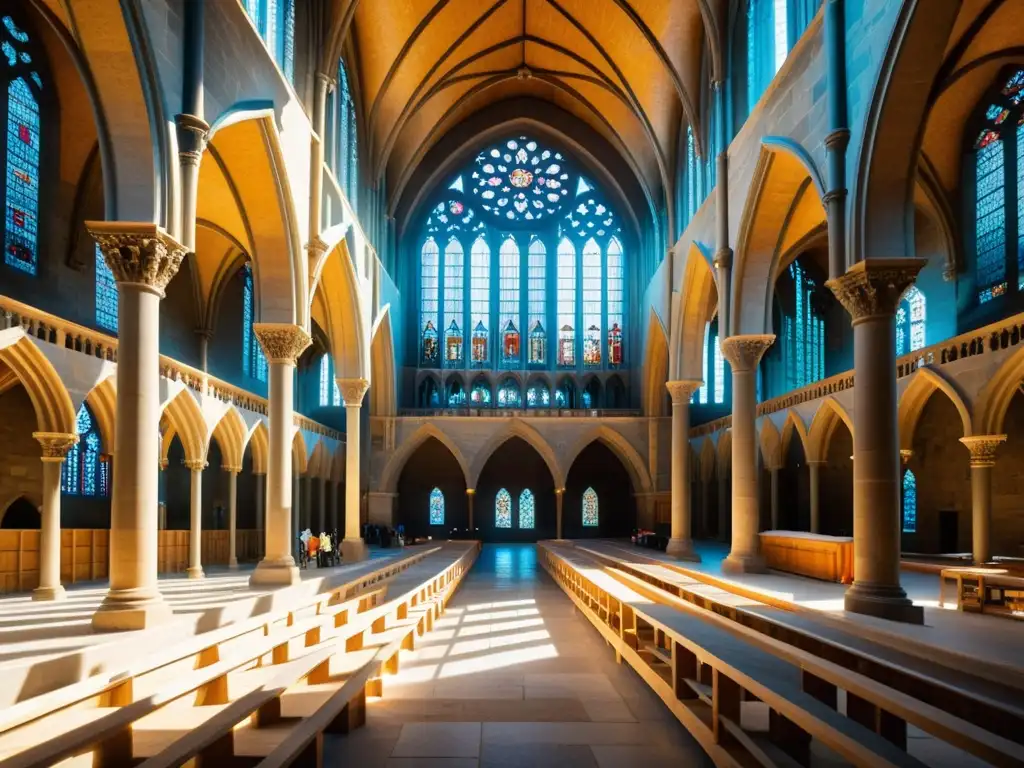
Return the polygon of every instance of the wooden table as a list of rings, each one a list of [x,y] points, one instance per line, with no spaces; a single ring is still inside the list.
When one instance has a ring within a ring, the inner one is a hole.
[[[953,605],[953,599],[947,600],[947,592],[951,587],[954,591],[955,604],[958,610],[1002,615],[1011,618],[1024,619],[1024,578],[1018,575],[1013,575],[1005,569],[978,567],[942,568],[940,575],[940,606]]]
[[[832,536],[796,531],[766,531],[760,533],[761,550],[767,565],[771,568],[823,580],[848,584],[853,582],[853,538]]]

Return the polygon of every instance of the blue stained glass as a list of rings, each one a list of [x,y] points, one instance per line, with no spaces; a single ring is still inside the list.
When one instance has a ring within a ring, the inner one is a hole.
[[[332,385],[333,389],[332,398],[332,406],[336,407],[340,407],[342,404],[342,400],[340,390],[336,379],[332,379]]]
[[[92,428],[92,419],[87,409],[83,405],[80,409],[77,415],[76,422],[76,431],[80,436],[89,433]]]
[[[97,494],[97,474],[99,462],[99,439],[95,433],[89,433],[84,439],[85,448],[83,456],[82,469],[82,495],[93,496]]]
[[[444,525],[445,521],[445,501],[443,492],[438,488],[435,487],[431,492],[429,498],[429,525]]]
[[[716,330],[713,339],[714,385],[714,403],[719,404],[724,403],[725,376],[724,371],[724,360],[721,350],[719,337]]]
[[[521,529],[533,529],[535,526],[535,508],[534,497],[531,490],[525,488],[521,493],[519,499],[519,520],[518,527]]]
[[[19,42],[26,43],[29,39],[29,35],[17,27],[11,16],[4,16],[2,20],[3,24],[14,39]]]
[[[710,350],[710,322],[705,324],[705,331],[703,343],[703,383],[699,389],[697,395],[699,404],[707,404],[708,400],[709,382],[711,381],[710,372],[710,358],[709,354]]]
[[[520,253],[518,245],[512,237],[507,237],[500,247],[499,256],[499,327],[501,335],[501,354],[502,362],[509,365],[518,364],[520,353],[520,339],[517,327],[519,323],[520,303]]]
[[[76,419],[76,431],[79,436],[79,442],[68,451],[61,472],[61,488],[63,493],[72,495],[105,496],[109,495],[109,465],[101,459],[101,443],[97,426],[87,407],[83,404],[79,409]]]
[[[488,347],[490,319],[490,282],[491,256],[490,249],[483,237],[479,237],[473,244],[471,252],[470,297],[471,326],[473,330],[471,357],[472,362],[479,367],[489,361],[489,351]]]
[[[79,485],[79,480],[80,456],[81,450],[79,444],[75,444],[67,453],[62,468],[61,488],[63,493],[75,495],[80,492]]]
[[[319,388],[319,405],[322,407],[328,406],[329,402],[330,362],[328,357],[325,353],[321,358],[320,365]]]
[[[283,22],[282,39],[283,70],[286,78],[290,83],[294,83],[294,46],[295,24],[295,0],[283,0]]]
[[[557,254],[558,262],[557,275],[558,353],[558,367],[575,367],[575,327],[577,283],[576,276],[576,253],[571,241],[563,237],[559,242]]]
[[[903,512],[902,529],[904,533],[916,533],[917,505],[916,478],[912,471],[908,469],[904,472],[902,485],[903,495]]]
[[[243,330],[242,353],[242,368],[244,373],[251,375],[251,357],[254,338],[253,327],[253,281],[251,267],[247,264],[243,269]]]
[[[980,293],[1004,281],[1006,272],[1005,241],[1004,145],[1002,141],[994,141],[976,151],[977,172],[976,179],[976,269],[977,283]]]
[[[97,243],[95,250],[95,265],[96,295],[95,300],[96,322],[99,327],[116,332],[118,327],[118,291],[115,279],[104,258]]]
[[[497,493],[495,504],[495,528],[512,528],[512,521],[511,496],[507,490],[503,488]]]
[[[8,113],[7,142],[5,260],[7,264],[30,274],[36,275],[38,255],[38,218],[40,139],[40,115],[37,101],[24,79],[18,78],[8,84]]]
[[[498,406],[502,408],[517,408],[521,406],[519,386],[514,379],[506,379],[502,384],[498,391]]]
[[[596,527],[599,522],[599,506],[598,495],[594,489],[590,487],[583,493],[582,500],[582,524],[586,527]]]
[[[0,48],[6,58],[9,66],[14,66],[17,61],[17,53],[13,46],[8,41],[4,41],[0,44]]]
[[[1017,210],[1018,232],[1017,263],[1018,267],[1018,290],[1024,290],[1024,121],[1018,125],[1016,133],[1017,145]],[[1018,74],[1024,75],[1024,71]]]

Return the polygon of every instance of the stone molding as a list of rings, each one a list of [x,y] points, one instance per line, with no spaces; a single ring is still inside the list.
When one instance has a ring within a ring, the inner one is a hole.
[[[960,442],[966,446],[970,453],[970,464],[971,468],[992,467],[996,462],[996,454],[1000,445],[1007,440],[1007,435],[973,436],[960,438]]]
[[[79,442],[79,436],[75,434],[40,432],[33,432],[32,436],[40,443],[42,450],[42,461],[49,461],[62,462],[71,448]]]
[[[242,468],[238,466],[228,465],[222,465],[221,469],[226,472],[234,474],[241,474]]]
[[[105,261],[118,284],[131,284],[144,285],[162,298],[167,285],[177,273],[186,251],[185,247],[154,223],[86,221],[86,227],[99,245]]]
[[[179,161],[198,167],[208,142],[210,126],[206,121],[199,117],[194,115],[182,113],[175,116],[176,129],[179,147]]]
[[[777,337],[773,334],[750,335],[732,336],[720,341],[720,347],[723,355],[729,362],[733,372],[748,372],[756,369],[764,353],[774,342]]]
[[[369,388],[369,382],[364,379],[338,379],[337,382],[342,399],[346,407],[360,407],[364,397]]]
[[[850,315],[854,324],[867,319],[879,317],[892,317],[895,313],[902,295],[913,283],[926,262],[924,258],[869,258],[858,262],[843,275],[825,283]]]
[[[313,343],[310,336],[301,326],[283,323],[255,323],[253,329],[269,363],[287,364],[294,365],[301,353]]]
[[[206,459],[187,459],[183,462],[186,467],[192,471],[201,471],[208,466]]]
[[[901,465],[905,467],[908,463],[914,453],[912,449],[900,449],[900,453]]]
[[[691,394],[702,386],[705,382],[698,380],[679,380],[675,381],[666,381],[666,388],[670,394],[673,406],[688,404]]]

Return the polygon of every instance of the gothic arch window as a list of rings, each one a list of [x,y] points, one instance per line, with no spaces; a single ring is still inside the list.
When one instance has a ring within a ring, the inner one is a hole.
[[[354,211],[358,211],[358,150],[357,117],[348,74],[343,60],[339,59],[335,86],[327,103],[326,120],[325,159]]]
[[[690,403],[705,405],[710,402],[716,404],[724,404],[726,396],[725,365],[721,350],[718,329],[718,321],[717,317],[705,324],[705,332],[703,342],[702,368],[703,372],[702,378],[704,383],[691,395]]]
[[[254,285],[251,265],[247,263],[242,269],[243,289],[243,318],[242,365],[244,373],[252,378],[262,382],[267,382],[268,367],[266,358],[257,337],[253,331],[254,315]]]
[[[557,309],[558,341],[558,366],[562,368],[575,368],[576,286],[576,252],[572,243],[567,237],[563,237],[558,244]]]
[[[519,408],[521,404],[520,390],[519,383],[512,377],[505,378],[499,387],[497,395],[499,408]]]
[[[528,300],[529,356],[528,360],[530,367],[543,367],[547,365],[546,330],[547,294],[546,290],[547,270],[547,253],[543,242],[535,235],[530,243],[528,251]]]
[[[534,495],[530,489],[524,489],[521,493],[519,499],[518,528],[526,530],[535,528],[535,506]]]
[[[526,404],[527,408],[545,408],[550,407],[550,391],[544,383],[539,381],[534,381],[528,386],[526,396]]]
[[[489,407],[491,403],[491,392],[490,387],[485,379],[481,378],[476,380],[473,384],[470,395],[470,401],[472,406],[477,407]]]
[[[902,487],[902,531],[905,533],[915,533],[917,521],[917,499],[916,478],[914,474],[910,469],[906,469],[903,474]]]
[[[1024,291],[1024,205],[1019,201],[1024,200],[1024,113],[1024,69],[1015,69],[1001,77],[991,98],[982,103],[984,111],[979,115],[980,126],[972,147],[974,178],[974,233],[975,279],[978,302],[985,303],[1006,294],[1010,290]]]
[[[112,331],[116,333],[118,329],[118,291],[115,279],[104,258],[97,243],[95,250],[95,300],[96,322],[97,326],[103,329]]]
[[[445,503],[444,494],[439,488],[435,487],[431,492],[429,498],[429,525],[445,525]]]
[[[617,237],[613,237],[607,246],[607,287],[608,345],[608,365],[612,368],[619,368],[623,362],[623,340],[622,333],[624,313],[624,271],[622,247]]]
[[[438,335],[439,285],[439,250],[436,240],[431,236],[426,239],[421,249],[420,278],[420,313],[421,359],[424,366],[433,367],[437,365],[439,356]]]
[[[41,54],[34,46],[28,33],[21,28],[12,16],[3,16],[0,32],[4,77],[0,82],[6,85],[6,99],[0,100],[6,125],[5,172],[5,233],[4,252],[6,265],[33,275],[38,273],[39,242],[40,164],[42,145],[42,118],[40,105],[43,99],[44,81],[40,74]]]
[[[781,345],[785,374],[785,391],[797,389],[824,378],[824,320],[817,308],[814,299],[817,284],[798,260],[794,260],[788,267],[785,280],[777,287],[777,297],[782,307],[783,323]]]
[[[746,20],[747,24],[747,81],[748,111],[752,112],[766,89],[784,62],[789,50],[788,19],[787,0],[748,0]]]
[[[896,334],[897,356],[918,350],[926,346],[925,334],[926,326],[926,300],[924,294],[915,286],[911,286],[904,294],[900,302],[896,318]]]
[[[447,407],[452,408],[456,408],[464,406],[466,402],[466,392],[461,379],[456,377],[449,382],[447,386],[446,397]]]
[[[333,362],[329,354],[324,353],[321,357],[319,367],[319,407],[340,407],[342,403],[340,390],[337,384]]]
[[[491,250],[482,235],[474,241],[471,252],[470,297],[470,319],[472,330],[472,339],[471,362],[474,367],[485,368],[489,361],[490,293]]]
[[[509,493],[504,487],[498,491],[495,501],[495,528],[504,528],[508,529],[512,527],[512,501]]]
[[[584,492],[582,498],[582,525],[585,527],[596,527],[599,523],[599,502],[597,493],[592,487],[588,487]]]
[[[507,236],[501,245],[499,255],[499,331],[501,335],[501,362],[506,366],[518,366],[520,359],[520,335],[519,331],[521,258],[519,248],[513,237]]]
[[[98,426],[89,408],[84,403],[77,414],[76,431],[79,436],[79,442],[70,449],[62,465],[61,480],[62,493],[68,495],[108,497],[110,492],[109,463],[101,453],[101,443]]]
[[[295,22],[295,0],[245,0],[245,9],[272,56],[281,69],[289,83],[294,83],[294,44]]]
[[[587,368],[596,368],[601,366],[602,358],[602,260],[600,247],[594,239],[590,238],[584,243],[582,261],[582,316],[584,333],[583,340],[583,365]]]
[[[462,329],[464,321],[464,255],[463,248],[458,239],[452,236],[446,245],[444,257],[444,308],[445,336],[444,361],[445,367],[462,367],[464,363],[464,335]]]

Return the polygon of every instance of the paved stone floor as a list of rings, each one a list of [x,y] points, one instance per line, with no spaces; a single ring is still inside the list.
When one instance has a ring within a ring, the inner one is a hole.
[[[356,765],[362,768],[545,768],[549,767],[651,768],[711,765],[701,749],[628,665],[617,665],[610,648],[538,564],[534,545],[487,545],[433,632],[420,639],[416,650],[403,656],[400,674],[385,679],[384,698],[369,701],[367,726],[346,737],[328,737],[325,748],[327,765]]]

